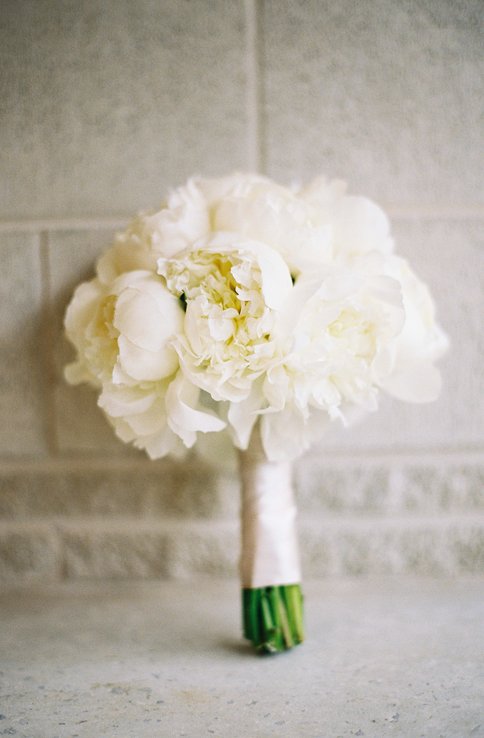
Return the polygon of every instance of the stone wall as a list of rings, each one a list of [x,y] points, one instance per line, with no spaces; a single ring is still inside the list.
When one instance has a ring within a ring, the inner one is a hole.
[[[484,462],[483,311],[482,88],[483,72],[480,0],[337,0],[162,0],[88,0],[82,3],[57,0],[4,0],[0,13],[0,60],[3,73],[0,132],[0,365],[0,579],[8,583],[69,577],[152,577],[235,574],[238,542],[238,492],[233,453],[225,451],[223,468],[209,461],[222,453],[214,444],[182,465],[171,461],[153,463],[116,441],[89,389],[65,385],[61,368],[72,355],[62,335],[62,316],[75,284],[92,274],[94,260],[137,209],[157,206],[168,190],[193,173],[220,175],[236,169],[262,171],[284,183],[322,173],[347,180],[352,191],[373,197],[390,212],[399,249],[433,289],[441,322],[451,337],[452,349],[442,363],[445,392],[432,406],[409,406],[383,400],[380,412],[350,431],[335,430],[296,466],[303,559],[307,576],[416,572],[433,575],[484,572]]]

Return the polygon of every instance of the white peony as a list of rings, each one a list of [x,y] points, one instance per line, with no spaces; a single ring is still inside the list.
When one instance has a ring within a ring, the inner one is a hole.
[[[67,335],[78,351],[78,359],[66,369],[69,380],[89,381],[97,385],[110,381],[132,385],[140,382],[162,379],[174,373],[178,367],[178,357],[168,341],[183,328],[183,311],[179,302],[166,288],[161,279],[151,272],[138,270],[123,273],[109,285],[105,285],[97,278],[78,287],[66,312],[65,323]]]
[[[246,402],[228,412],[228,418],[240,443],[244,443],[256,414],[262,415],[262,438],[268,457],[281,459],[300,455],[315,438],[315,427],[325,428],[324,418],[346,420],[346,409],[354,407],[369,411],[377,408],[379,374],[381,367],[389,364],[386,354],[388,346],[399,334],[406,319],[399,281],[381,273],[381,255],[361,259],[351,272],[337,264],[327,265],[324,275],[321,271],[316,279],[299,280],[279,317],[275,333],[282,348]]]
[[[394,242],[390,232],[390,224],[386,215],[378,205],[367,198],[360,196],[350,196],[346,194],[346,184],[340,181],[329,182],[323,177],[318,177],[306,187],[297,192],[301,200],[312,207],[316,219],[327,226],[330,232],[333,261],[346,262],[351,259],[375,251],[388,256],[394,249]]]
[[[214,198],[211,202],[211,220],[214,230],[237,234],[253,241],[266,244],[280,253],[286,262],[290,271],[294,275],[316,263],[331,261],[332,255],[331,233],[327,222],[319,216],[317,209],[288,189],[275,184],[268,179],[259,177],[249,179],[243,187],[236,187],[234,182],[229,191],[220,199]]]
[[[435,321],[433,304],[427,288],[411,271],[403,259],[374,253],[354,260],[351,272],[337,264],[328,266],[324,275],[320,272],[316,278],[300,279],[279,319],[275,334],[284,349],[268,368],[262,381],[254,383],[251,394],[245,401],[231,404],[228,416],[236,445],[246,448],[255,420],[260,417],[263,443],[268,459],[277,460],[298,457],[327,429],[327,420],[341,419],[346,424],[363,413],[377,410],[381,390],[402,400],[419,403],[434,401],[440,392],[440,374],[433,364],[447,349],[447,338]]]
[[[197,249],[180,254],[176,259],[159,259],[159,272],[165,277],[168,288],[176,295],[183,298],[186,305],[185,331],[177,336],[175,343],[185,373],[193,383],[208,392],[214,400],[240,401],[249,395],[254,380],[267,370],[278,347],[273,334],[277,313],[282,309],[293,288],[289,269],[279,254],[264,243],[235,239],[231,234],[221,233],[202,243],[197,244]]]
[[[318,178],[304,188],[287,189],[260,175],[235,174],[217,179],[194,178],[172,192],[159,211],[139,215],[99,261],[95,279],[78,287],[66,314],[65,326],[79,356],[65,371],[71,382],[87,381],[101,389],[99,402],[121,438],[145,449],[153,459],[194,444],[198,432],[218,432],[227,426],[237,447],[246,449],[255,423],[259,420],[263,445],[269,460],[296,457],[337,417],[345,423],[353,413],[376,410],[382,390],[405,401],[424,402],[435,399],[440,389],[440,375],[434,364],[446,348],[446,337],[435,322],[434,306],[427,288],[395,253],[388,219],[380,208],[366,198],[347,195],[345,183]]]
[[[428,287],[415,275],[406,261],[400,257],[394,256],[386,261],[386,272],[400,282],[405,313],[405,322],[402,329],[389,348],[392,355],[391,369],[386,376],[380,379],[380,387],[397,399],[415,403],[435,401],[441,392],[441,374],[434,364],[448,349],[448,338],[436,321],[435,316],[435,307]]]
[[[186,382],[179,372],[178,356],[172,345],[173,338],[183,331],[184,312],[179,300],[168,291],[162,279],[153,272],[139,270],[122,273],[108,287],[97,278],[78,287],[66,313],[65,324],[67,335],[78,351],[77,361],[66,367],[66,378],[73,383],[85,381],[103,389],[98,402],[123,440],[134,441],[136,446],[143,448],[154,458],[179,450],[181,438],[186,447],[194,444],[197,431],[221,430],[225,424],[211,413],[198,407],[200,391]]]

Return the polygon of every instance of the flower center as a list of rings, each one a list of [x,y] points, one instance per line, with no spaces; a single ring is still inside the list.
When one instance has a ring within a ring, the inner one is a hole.
[[[193,362],[198,368],[234,376],[262,371],[265,357],[270,353],[273,314],[263,301],[261,272],[256,259],[242,252],[216,253],[204,251],[193,251],[183,259],[166,260],[160,264],[160,273],[164,274],[169,290],[186,301],[186,333]]]
[[[359,312],[352,308],[345,308],[340,313],[337,319],[328,325],[328,332],[333,338],[344,341],[348,349],[353,355],[364,359],[371,360],[374,356],[376,349],[376,342],[375,329],[374,325]]]

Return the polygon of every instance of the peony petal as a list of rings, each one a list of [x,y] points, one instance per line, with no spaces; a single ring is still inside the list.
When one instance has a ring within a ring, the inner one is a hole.
[[[150,436],[137,439],[135,443],[136,447],[144,450],[152,460],[158,459],[170,454],[180,458],[183,454],[185,449],[181,442],[179,437],[172,432],[170,428],[166,426],[164,429]]]
[[[102,385],[101,381],[95,379],[83,362],[78,361],[68,364],[64,369],[64,377],[67,382],[72,385],[76,385],[84,382],[88,382],[101,387]]]
[[[178,366],[178,356],[175,350],[170,346],[164,346],[157,351],[149,351],[139,347],[121,335],[118,340],[119,353],[119,357],[118,361],[121,369],[134,379],[140,381],[156,381],[167,377],[173,374],[176,370]]]
[[[213,208],[219,203],[227,198],[242,198],[247,197],[253,188],[257,185],[272,185],[273,183],[267,178],[261,175],[242,173],[237,172],[231,175],[219,178],[195,178],[195,182],[200,190],[204,195],[208,205]]]
[[[137,270],[147,270],[154,271],[156,267],[156,258],[147,248],[139,245],[137,246],[130,242],[127,243],[121,242],[116,244],[112,247],[102,256],[98,262],[96,270],[99,280],[104,284],[110,286],[121,274]]]
[[[241,449],[247,449],[251,434],[258,417],[257,412],[261,407],[264,400],[261,389],[261,382],[259,379],[253,386],[250,395],[244,400],[237,402],[231,402],[230,405],[227,418],[231,428],[235,445]]]
[[[151,294],[146,290],[142,290],[144,284],[124,290],[117,299],[115,313],[114,324],[118,331],[138,347],[151,351],[158,351],[169,337],[176,334],[181,328],[183,321],[183,311],[177,299],[167,291],[160,282],[157,286],[156,295]]]
[[[199,390],[186,380],[180,371],[175,379],[170,383],[166,397],[166,403],[169,425],[179,436],[182,431],[197,432],[216,432],[224,429],[227,424],[213,413],[208,411],[203,411],[193,406],[198,404]]]
[[[375,203],[365,197],[351,196],[342,197],[335,205],[332,215],[336,253],[355,255],[369,252],[374,250],[384,254],[389,254],[393,251],[394,245],[393,240],[390,235],[390,226],[388,218],[382,209]]]
[[[132,430],[123,418],[111,418],[110,416],[106,416],[108,420],[114,429],[116,434],[119,439],[126,443],[130,443],[134,441],[136,437]]]
[[[137,414],[144,412],[150,408],[156,398],[155,392],[148,392],[136,387],[119,387],[109,384],[104,386],[103,391],[98,400],[98,405],[110,416],[115,418]]]
[[[94,279],[90,281],[80,284],[76,289],[65,314],[64,324],[67,334],[71,341],[76,345],[78,344],[78,337],[82,335],[87,326],[94,318],[101,299],[106,295],[106,291],[99,282],[98,280]]]
[[[262,292],[267,306],[275,310],[280,310],[284,305],[292,289],[292,280],[288,267],[282,258],[277,252],[263,244],[250,243],[244,247],[256,256],[261,270],[262,282]]]
[[[299,190],[298,194],[304,200],[321,209],[327,210],[329,207],[333,208],[335,204],[346,194],[347,184],[342,180],[329,180],[323,175],[319,175],[312,180],[309,184]]]
[[[167,419],[165,405],[163,399],[157,398],[147,410],[139,414],[127,416],[126,421],[137,437],[148,436],[159,433],[165,429],[167,425]]]
[[[185,186],[181,186],[170,193],[168,200],[167,207],[156,214],[156,226],[158,238],[155,248],[158,253],[168,258],[172,257],[206,235],[209,231],[210,227],[209,217],[206,200],[195,179],[190,179]]]
[[[305,435],[305,422],[300,412],[289,406],[277,413],[265,415],[261,418],[261,436],[263,445],[267,458],[271,461],[284,461],[292,459],[300,455],[308,446]]]
[[[296,458],[309,449],[311,445],[323,437],[331,421],[328,417],[328,412],[312,408],[306,418],[293,405],[289,405],[281,412],[263,416],[261,420],[261,437],[267,458],[272,461],[286,461]]]

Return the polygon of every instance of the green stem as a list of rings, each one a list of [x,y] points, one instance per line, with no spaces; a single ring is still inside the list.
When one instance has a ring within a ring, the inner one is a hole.
[[[261,652],[272,653],[281,652],[291,648],[304,640],[303,622],[303,600],[300,584],[272,586],[242,590],[243,616],[243,625],[244,637],[252,642],[256,649]]]

